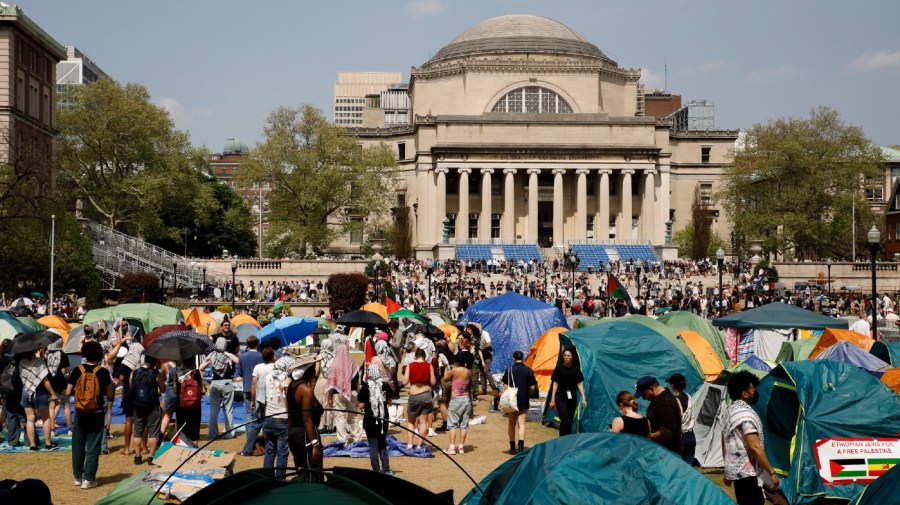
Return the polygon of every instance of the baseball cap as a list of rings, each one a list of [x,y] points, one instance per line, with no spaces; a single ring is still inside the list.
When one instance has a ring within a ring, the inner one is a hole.
[[[637,397],[641,397],[646,389],[647,389],[658,383],[657,379],[652,376],[644,376],[637,380],[636,387],[635,396]]]

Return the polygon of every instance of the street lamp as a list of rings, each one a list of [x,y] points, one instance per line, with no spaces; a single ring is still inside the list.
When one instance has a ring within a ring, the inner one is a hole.
[[[635,270],[637,282],[637,297],[641,299],[641,280],[642,268],[639,263]],[[638,309],[639,314],[640,312],[640,308],[641,306],[639,304]]]
[[[832,260],[833,259],[829,258],[826,263],[828,275],[827,279],[828,283],[828,295],[829,307],[830,305],[832,292],[831,277]]]
[[[718,269],[718,278],[719,298],[718,303],[720,315],[722,314],[723,310],[722,301],[723,287],[723,283],[722,281],[725,253],[723,249],[719,248],[716,252],[717,265]]]
[[[235,307],[236,285],[236,271],[238,267],[238,256],[234,255],[231,260],[232,282],[232,315],[236,314],[235,313]]]
[[[379,302],[378,292],[379,273],[383,258],[380,252],[383,246],[383,239],[378,238],[376,239],[371,239],[372,247],[374,251],[372,258],[374,260],[375,280],[374,290],[375,298],[375,302]]]
[[[173,262],[173,278],[172,282],[173,292],[173,298],[178,296],[177,295],[177,262]]]
[[[571,301],[572,307],[574,310],[575,300],[575,272],[580,262],[580,261],[576,253],[572,249],[568,249],[570,250],[564,254],[564,259],[569,265],[571,269],[572,275],[572,297]]]
[[[877,325],[877,300],[876,277],[876,265],[877,267],[876,257],[881,241],[881,234],[877,226],[873,225],[867,235],[870,251],[872,266],[872,323],[873,339],[878,340]]]

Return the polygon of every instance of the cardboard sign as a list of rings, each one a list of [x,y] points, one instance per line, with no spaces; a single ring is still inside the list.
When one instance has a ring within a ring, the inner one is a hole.
[[[196,449],[168,444],[164,444],[161,449],[166,449],[160,455],[158,451],[153,461],[162,471],[173,472],[183,461],[188,460],[178,471],[185,472],[196,470],[226,469],[229,475],[235,458],[234,453],[228,453],[221,451],[200,451]]]
[[[816,441],[813,447],[815,454],[817,468],[824,484],[829,486],[857,483],[869,484],[895,466],[900,463],[900,438],[827,438]]]

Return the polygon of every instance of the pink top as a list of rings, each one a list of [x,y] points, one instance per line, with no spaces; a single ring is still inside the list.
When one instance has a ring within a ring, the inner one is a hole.
[[[463,397],[468,396],[470,381],[470,379],[459,379],[453,378],[451,386],[451,393],[453,397]]]

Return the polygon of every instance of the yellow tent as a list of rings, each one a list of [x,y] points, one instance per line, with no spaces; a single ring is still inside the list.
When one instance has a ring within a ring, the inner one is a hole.
[[[560,350],[560,345],[559,334],[569,330],[563,327],[553,327],[545,332],[532,346],[525,361],[526,366],[533,370],[540,391],[549,391],[551,386],[551,376],[557,364]]]
[[[236,327],[242,324],[249,323],[261,328],[261,324],[254,318],[248,314],[239,314],[231,318],[231,323],[232,327]]]
[[[883,382],[900,395],[900,366],[895,368],[890,368],[882,375],[881,380]]]
[[[388,321],[388,314],[386,306],[376,302],[372,302],[364,305],[359,309],[371,312],[379,315],[386,321]]]
[[[684,341],[696,358],[701,367],[706,380],[711,381],[718,377],[724,369],[724,367],[717,353],[710,343],[698,333],[688,330],[683,330],[678,332],[679,337]]]
[[[64,343],[67,341],[69,333],[71,330],[71,326],[64,320],[58,316],[54,315],[47,315],[38,319],[36,321],[50,329],[57,329]]]
[[[872,346],[875,340],[865,335],[853,331],[841,329],[826,328],[817,344],[810,353],[808,359],[813,359],[830,347],[841,341],[845,340],[849,341],[867,352],[871,351]]]

